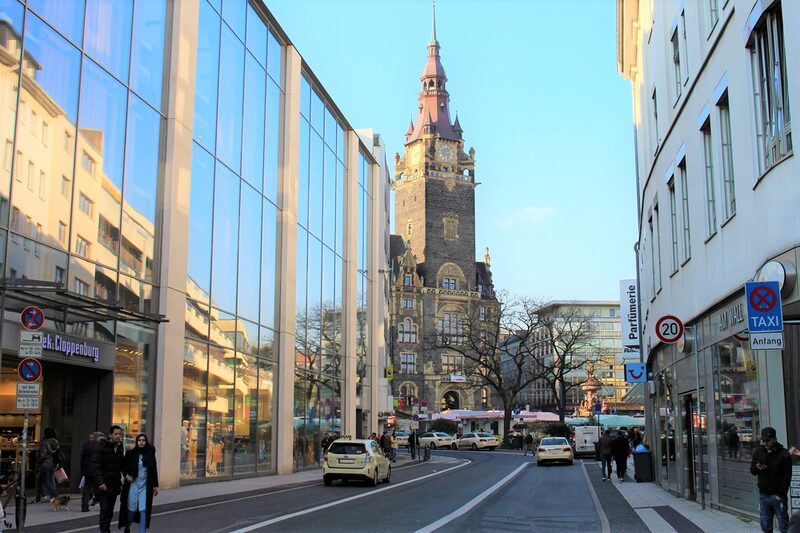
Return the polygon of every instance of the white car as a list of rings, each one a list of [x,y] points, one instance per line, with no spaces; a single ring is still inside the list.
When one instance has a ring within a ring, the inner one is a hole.
[[[442,448],[450,448],[455,449],[454,439],[448,434],[441,432],[426,432],[419,436],[420,447],[429,447],[433,449]]]
[[[555,462],[566,461],[569,465],[573,464],[573,450],[568,440],[563,437],[546,437],[542,439],[537,448],[537,466],[540,466],[546,462]]]
[[[462,437],[455,440],[455,444],[458,449],[468,449],[476,450],[488,448],[489,450],[493,450],[499,446],[499,442],[495,436],[489,433],[481,432],[477,433],[473,432],[464,434]]]
[[[323,481],[326,486],[330,486],[334,480],[362,480],[375,487],[381,479],[385,483],[390,483],[391,471],[391,465],[389,460],[382,452],[377,442],[369,439],[360,439],[340,438],[331,443],[323,457]]]
[[[400,446],[407,447],[409,443],[409,435],[407,432],[401,431],[396,431],[395,434],[395,438],[396,436],[398,446]]]

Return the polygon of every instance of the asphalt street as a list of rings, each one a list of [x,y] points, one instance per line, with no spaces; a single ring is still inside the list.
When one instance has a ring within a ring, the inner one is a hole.
[[[381,531],[401,532],[454,531],[559,531],[604,532],[648,531],[646,527],[612,484],[601,482],[599,470],[594,460],[576,461],[574,465],[557,465],[538,467],[532,457],[499,451],[435,451],[433,462],[402,465],[393,471],[391,482],[372,488],[360,483],[335,483],[330,488],[318,483],[280,487],[275,489],[159,506],[154,511],[151,532],[188,532],[307,531],[322,530],[326,532]],[[96,531],[96,521],[86,518],[25,529],[33,533]],[[598,512],[595,501],[601,506],[603,512]]]

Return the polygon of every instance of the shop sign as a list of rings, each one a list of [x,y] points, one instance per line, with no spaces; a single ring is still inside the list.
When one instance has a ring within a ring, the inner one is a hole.
[[[462,375],[451,374],[449,378],[449,382],[454,383],[464,383],[467,381],[466,376]]]
[[[100,358],[101,349],[98,345],[84,341],[78,341],[56,334],[47,333],[42,336],[41,344],[43,349],[59,352],[69,357],[74,357],[74,356],[90,358],[97,362]]]
[[[746,321],[743,303],[739,302],[733,305],[729,308],[719,313],[718,320],[718,331],[723,332],[728,329]]]
[[[41,384],[37,383],[17,382],[16,407],[18,409],[31,410],[40,410],[40,400]]]
[[[637,284],[635,279],[620,281],[620,310],[622,330],[621,340],[623,347],[639,347],[639,312]]]

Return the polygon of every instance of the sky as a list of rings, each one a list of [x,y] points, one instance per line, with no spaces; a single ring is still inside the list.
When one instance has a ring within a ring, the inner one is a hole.
[[[452,118],[457,111],[466,146],[476,150],[476,260],[482,261],[484,247],[489,246],[495,288],[516,295],[559,300],[619,300],[619,280],[635,278],[636,194],[631,84],[616,71],[616,2],[612,0],[436,0],[436,27],[442,63],[446,73]],[[383,136],[392,177],[394,152],[402,152],[409,119],[415,115],[421,75],[431,34],[431,1],[423,0],[266,0],[267,6],[353,128],[372,128]]]

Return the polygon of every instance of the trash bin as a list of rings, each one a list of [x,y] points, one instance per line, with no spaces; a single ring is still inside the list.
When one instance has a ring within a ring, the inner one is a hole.
[[[653,482],[652,454],[649,450],[645,452],[637,452],[633,454],[634,464],[634,478],[636,482]]]

